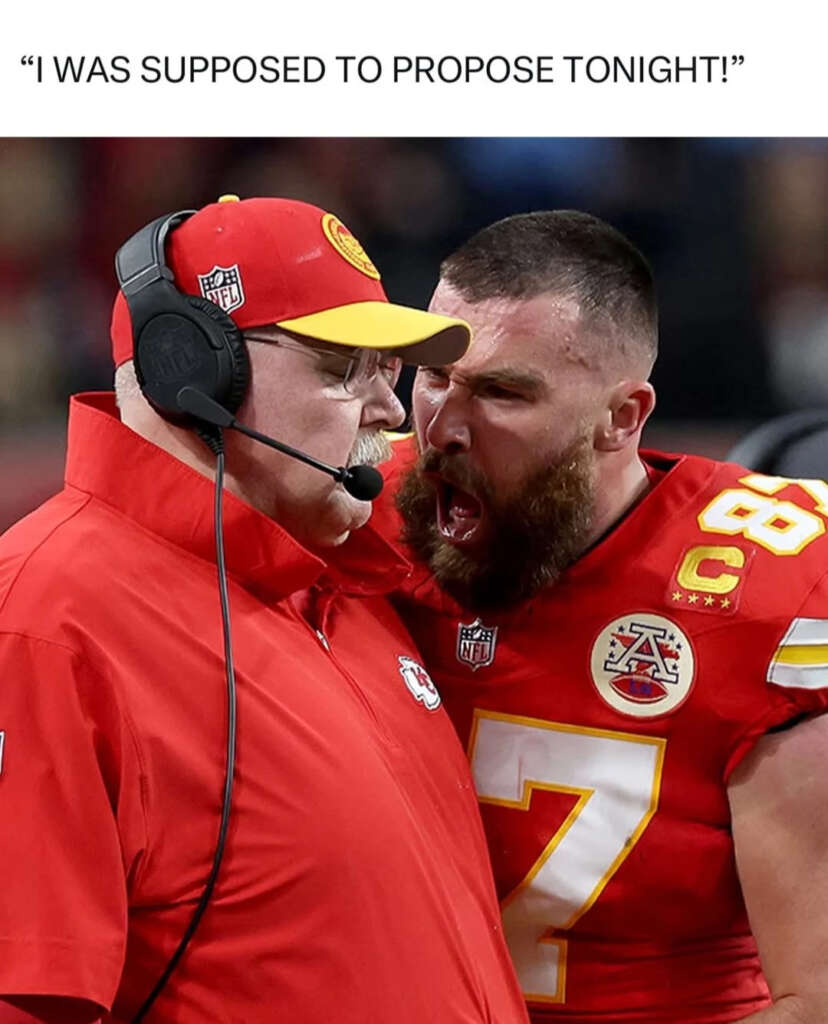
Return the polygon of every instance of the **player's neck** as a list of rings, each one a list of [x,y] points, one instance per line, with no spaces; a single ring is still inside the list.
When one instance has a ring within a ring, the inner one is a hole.
[[[645,466],[636,451],[634,456],[609,467],[605,467],[596,494],[595,516],[588,547],[592,547],[617,526],[646,495],[650,491],[651,483]]]

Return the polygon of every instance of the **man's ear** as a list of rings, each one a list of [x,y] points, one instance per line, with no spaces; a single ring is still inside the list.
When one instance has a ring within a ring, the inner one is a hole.
[[[596,450],[608,452],[620,451],[632,443],[637,445],[641,430],[655,407],[655,390],[648,381],[626,380],[615,385],[610,393],[604,415],[594,431],[594,446]]]

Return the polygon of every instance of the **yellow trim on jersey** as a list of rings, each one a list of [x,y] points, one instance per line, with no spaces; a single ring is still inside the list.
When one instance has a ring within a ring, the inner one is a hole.
[[[828,620],[802,617],[793,620],[769,663],[766,680],[779,686],[814,690],[828,687]]]
[[[578,734],[584,734],[613,739],[621,739],[639,743],[661,747],[661,760],[667,742],[666,738],[591,727],[585,727],[527,716],[496,712],[487,709],[475,708],[473,714],[473,722],[466,753],[470,753],[473,747],[473,738],[476,734],[479,718],[498,720],[556,731],[560,731]]]
[[[818,645],[796,645],[792,644],[778,648],[773,659],[776,664],[807,666],[828,666],[828,644]]]

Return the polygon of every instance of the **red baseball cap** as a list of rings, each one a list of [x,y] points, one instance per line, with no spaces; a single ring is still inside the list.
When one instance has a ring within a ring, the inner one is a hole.
[[[229,194],[195,213],[169,234],[165,255],[179,291],[208,298],[226,311],[240,329],[275,324],[298,335],[346,346],[392,350],[408,363],[442,365],[456,361],[467,349],[472,333],[467,322],[389,303],[380,281],[380,275],[358,241],[336,216],[310,204],[282,198],[253,198],[242,201]],[[133,357],[133,335],[129,309],[120,290],[112,310],[111,333],[114,360],[116,367]]]

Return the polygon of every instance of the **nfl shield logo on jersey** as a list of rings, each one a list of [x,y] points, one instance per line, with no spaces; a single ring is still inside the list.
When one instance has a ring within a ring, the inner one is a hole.
[[[497,627],[486,627],[479,617],[469,624],[459,623],[458,628],[457,647],[456,651],[458,661],[467,664],[475,671],[480,668],[491,664],[494,660],[497,632]]]
[[[695,659],[691,644],[685,633],[671,620],[651,613],[634,613],[615,620],[603,629],[593,645],[590,666],[593,681],[602,699],[617,711],[637,718],[656,717],[677,709],[689,696],[695,677]]]
[[[441,704],[441,696],[426,670],[412,658],[405,656],[398,656],[399,668],[400,673],[408,689],[418,702],[422,703],[429,710],[434,710]]]
[[[236,264],[230,267],[215,266],[205,275],[197,275],[202,296],[220,307],[225,313],[229,313],[243,304],[245,299],[239,266]]]

